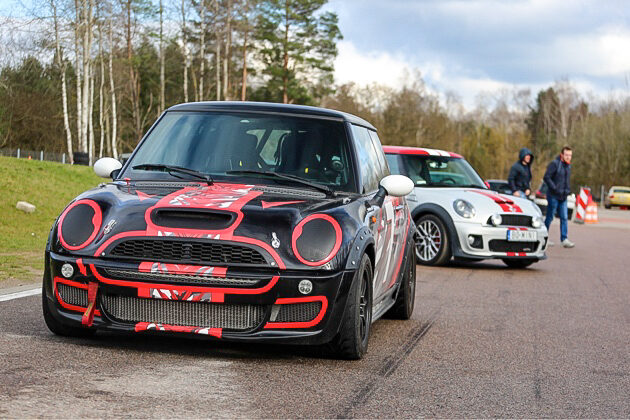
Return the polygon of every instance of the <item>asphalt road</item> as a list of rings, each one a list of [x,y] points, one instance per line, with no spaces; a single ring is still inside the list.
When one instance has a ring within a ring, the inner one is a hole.
[[[63,339],[48,333],[41,316],[40,295],[0,302],[0,417],[496,417],[629,418],[630,414],[630,279],[628,267],[630,220],[625,216],[596,226],[570,225],[570,236],[577,244],[575,249],[550,248],[549,259],[526,270],[507,269],[499,262],[432,268],[418,267],[417,308],[411,321],[379,320],[374,326],[367,357],[356,362],[332,360],[311,349],[271,346],[249,346],[158,337],[100,335],[91,340]],[[557,243],[557,221],[551,231]]]

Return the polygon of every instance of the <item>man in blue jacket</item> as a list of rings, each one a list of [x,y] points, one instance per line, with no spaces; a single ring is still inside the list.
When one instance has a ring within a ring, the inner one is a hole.
[[[544,181],[548,186],[547,199],[548,203],[547,207],[545,223],[548,231],[556,211],[559,213],[560,223],[561,242],[564,248],[571,248],[576,245],[568,239],[568,221],[567,198],[570,193],[570,181],[572,150],[568,145],[562,148],[561,154],[548,165],[544,177]],[[552,245],[551,240],[549,245]]]
[[[527,198],[531,192],[530,185],[532,176],[531,171],[531,166],[535,157],[528,148],[522,148],[519,153],[519,159],[510,169],[508,177],[508,184],[512,191],[513,195]]]

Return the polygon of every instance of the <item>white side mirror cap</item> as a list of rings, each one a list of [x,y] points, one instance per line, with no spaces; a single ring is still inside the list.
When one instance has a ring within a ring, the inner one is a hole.
[[[409,178],[405,176],[401,175],[389,175],[384,178],[380,181],[380,185],[386,190],[388,195],[399,197],[405,196],[409,194],[413,191],[414,187],[413,181]]]
[[[116,170],[121,169],[122,165],[121,162],[113,158],[108,157],[104,157],[95,162],[94,167],[94,171],[99,177],[106,178],[111,178],[112,172]]]

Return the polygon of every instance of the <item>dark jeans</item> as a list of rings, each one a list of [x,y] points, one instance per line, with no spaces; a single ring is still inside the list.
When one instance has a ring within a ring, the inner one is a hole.
[[[562,201],[549,196],[547,196],[548,206],[547,205],[545,224],[548,230],[555,215],[557,211],[560,218],[560,224],[561,242],[568,238],[568,216],[567,199],[563,200]]]

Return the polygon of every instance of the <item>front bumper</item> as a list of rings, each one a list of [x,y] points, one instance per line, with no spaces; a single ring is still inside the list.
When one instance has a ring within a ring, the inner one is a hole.
[[[217,277],[202,277],[174,272],[168,274],[147,268],[160,266],[156,263],[130,263],[94,258],[79,258],[51,253],[47,253],[44,280],[45,303],[54,317],[64,325],[130,333],[185,333],[201,337],[217,338],[233,341],[260,341],[299,344],[320,344],[328,342],[337,334],[354,274],[354,269],[335,273],[321,273],[293,271],[239,272],[216,268]],[[307,296],[298,291],[298,284],[305,279],[312,281],[312,290]],[[67,279],[60,273],[63,263],[72,264],[75,273]],[[90,289],[95,292],[94,309],[89,315]],[[249,284],[238,284],[241,279],[247,279]]]
[[[478,259],[483,259],[498,258],[502,259],[511,258],[517,259],[522,258],[542,260],[547,258],[545,252],[548,240],[548,232],[544,226],[538,229],[523,227],[495,226],[481,225],[478,223],[454,222],[455,228],[457,233],[460,249],[453,253],[456,257],[460,257]],[[538,240],[530,242],[507,242],[507,235],[509,230],[517,230],[536,231]],[[477,247],[472,246],[469,242],[469,236],[473,235],[481,239],[481,244],[477,241]]]

